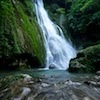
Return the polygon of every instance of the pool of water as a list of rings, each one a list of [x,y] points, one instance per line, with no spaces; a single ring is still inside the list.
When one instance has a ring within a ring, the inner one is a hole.
[[[5,76],[19,74],[23,74],[21,73],[26,74],[28,74],[32,76],[34,79],[34,77],[41,78],[46,78],[50,81],[58,81],[70,79],[77,81],[82,81],[84,79],[88,79],[94,76],[94,74],[85,74],[71,73],[67,72],[69,71],[61,70],[44,70],[40,69],[42,70],[38,69],[31,69],[31,70],[17,71],[5,71],[7,72],[4,71],[0,72],[0,78],[4,77]]]

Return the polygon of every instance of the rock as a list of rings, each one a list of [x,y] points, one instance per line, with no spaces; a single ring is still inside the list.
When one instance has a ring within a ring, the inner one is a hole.
[[[17,74],[15,75],[10,75],[6,76],[1,79],[0,80],[0,89],[2,89],[6,90],[7,88],[8,87],[12,85],[12,84],[16,82],[17,84],[16,80],[17,81],[23,80],[23,76],[21,74]]]
[[[31,89],[26,87],[23,87],[22,92],[19,96],[18,98],[14,98],[14,100],[21,100],[28,95],[31,91]]]
[[[84,49],[78,52],[77,57],[71,60],[69,65],[69,69],[67,69],[71,72],[78,72],[80,73],[85,72],[83,73],[90,72],[95,72],[100,70],[100,66],[99,68],[100,62],[100,44],[92,46],[91,46]],[[100,73],[99,71],[98,74]]]
[[[96,75],[95,78],[96,80],[100,81],[100,76]]]
[[[23,79],[22,75],[25,77],[29,77],[29,78],[31,77],[26,74],[23,74],[19,76],[21,76],[21,79],[22,80],[16,80],[14,83],[14,81],[7,87],[9,88],[4,89],[3,88],[1,92],[0,90],[1,95],[0,93],[0,100],[99,100],[100,96],[100,83],[95,81],[93,81],[94,77],[93,78],[91,82],[90,79],[84,82],[84,83],[89,84],[89,86],[84,84],[82,84],[80,79],[76,81],[76,79],[79,77],[74,77],[70,79],[68,78],[67,80],[65,77],[63,81],[62,79],[58,81],[59,80],[55,77],[50,79],[50,77],[48,78],[44,78],[38,82],[36,81],[42,78],[37,78],[31,79],[35,81],[34,82],[33,84],[30,84],[31,81],[29,81],[29,83],[24,82]],[[15,78],[15,74],[13,77]],[[52,79],[52,83],[50,82]],[[8,82],[7,84],[10,82],[8,81],[6,82]],[[12,77],[9,78],[12,79]],[[81,79],[84,80],[84,79],[85,78]]]
[[[96,75],[100,75],[100,71],[98,71],[97,70]]]
[[[68,85],[83,85],[79,82],[73,82],[70,80],[68,80],[63,84]]]
[[[32,81],[27,82],[30,84],[31,84],[35,83]]]
[[[41,81],[42,83],[42,78],[41,80],[40,78],[36,81],[40,83]]]
[[[27,87],[23,87],[23,90],[21,95],[24,96],[28,95],[31,91],[31,89]]]
[[[49,67],[49,69],[56,69],[57,67],[53,64],[52,63]]]
[[[42,85],[41,83],[42,87],[46,87],[50,86],[50,85],[46,83],[42,83]]]
[[[55,87],[57,87],[57,84],[55,83],[52,85]]]
[[[91,98],[89,97],[84,97],[83,100],[91,100]]]
[[[100,82],[97,82],[91,81],[90,84],[96,87],[99,87],[100,89]]]
[[[69,71],[72,72],[80,72],[80,70],[83,71],[81,70],[85,70],[86,66],[82,64],[76,60],[72,61],[74,60],[70,61]]]
[[[71,80],[68,80],[64,83],[65,85],[72,84],[72,81]]]
[[[24,82],[28,82],[31,81],[32,77],[30,75],[26,74],[21,74],[24,78]]]
[[[95,87],[99,87],[100,89],[100,82],[90,81],[85,81],[84,83],[87,85],[91,85]]]
[[[78,97],[74,94],[71,95],[71,96],[73,100],[78,100]]]

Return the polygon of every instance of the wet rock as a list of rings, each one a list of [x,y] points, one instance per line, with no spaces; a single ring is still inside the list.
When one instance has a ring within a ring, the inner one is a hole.
[[[72,81],[71,80],[68,80],[64,83],[65,85],[72,84]]]
[[[32,78],[30,75],[26,74],[21,74],[24,78],[24,82],[29,82]]]
[[[79,82],[72,82],[71,80],[67,80],[65,83],[65,85],[83,85]]]
[[[90,72],[95,72],[100,70],[100,66],[99,68],[100,62],[100,44],[98,45],[96,45],[88,47],[78,52],[77,57],[71,60],[69,65],[69,69],[67,69],[71,72],[78,72],[80,73],[85,72],[83,73]],[[100,74],[100,72],[97,73]]]
[[[57,87],[57,84],[55,83],[52,85],[55,87]]]
[[[97,70],[96,75],[99,75],[100,77],[100,71],[98,71]]]
[[[49,67],[49,69],[56,69],[57,67],[53,64],[52,63]]]
[[[46,83],[42,83],[41,85],[42,87],[46,87],[50,86],[50,85]]]
[[[78,97],[74,94],[72,94],[71,97],[73,100],[78,100]]]
[[[67,69],[71,72],[80,72],[81,70],[81,72],[86,69],[86,66],[80,63],[78,62],[80,61],[74,60],[75,61],[71,60],[70,63],[69,69]]]
[[[91,81],[90,84],[96,87],[99,87],[100,89],[100,82],[97,82]]]
[[[91,85],[95,87],[99,87],[100,89],[100,82],[90,81],[85,81],[84,83],[87,85]]]
[[[22,92],[19,96],[19,97],[13,99],[16,100],[21,100],[28,95],[31,91],[31,89],[26,87],[23,87]]]
[[[46,78],[33,78],[30,80],[27,81],[29,82],[24,81],[24,77],[20,80],[18,80],[14,82],[12,82],[10,86],[7,86],[9,87],[1,91],[0,92],[0,100],[99,100],[100,98],[100,83],[96,81],[93,80],[94,78],[90,80],[90,79],[86,81],[85,80],[83,85],[81,81],[77,81],[72,79],[67,79],[56,81],[57,78],[56,77],[50,78],[52,77]],[[24,76],[29,78],[31,77],[26,74],[24,74]],[[32,85],[31,83],[30,85],[31,81],[33,81]],[[50,84],[51,79],[52,81]],[[40,80],[40,82],[37,81]],[[86,83],[88,85],[85,85]]]
[[[37,81],[38,83],[42,82],[42,79],[39,78]]]
[[[95,78],[96,80],[100,81],[100,76],[96,75]]]
[[[93,100],[89,97],[85,97],[81,100]]]

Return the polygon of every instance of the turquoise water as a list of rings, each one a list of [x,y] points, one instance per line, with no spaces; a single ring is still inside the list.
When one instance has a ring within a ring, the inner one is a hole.
[[[46,78],[50,81],[58,81],[70,79],[77,81],[82,81],[83,79],[87,79],[92,77],[95,75],[93,74],[76,74],[70,73],[64,70],[44,70],[40,69],[42,70],[36,69],[31,69],[31,70],[17,71],[10,71],[2,72],[4,71],[0,72],[0,78],[4,77],[5,76],[19,74],[23,74],[21,73],[26,74],[28,74],[32,76],[33,77],[42,78]]]
[[[49,77],[56,76],[54,77],[58,76],[62,76],[63,75],[68,76],[71,74],[66,71],[60,70],[43,70],[35,69],[31,69],[31,70],[17,71],[4,71],[0,72],[0,77],[10,75],[19,74],[23,73],[24,74],[28,74],[32,76],[33,77]]]

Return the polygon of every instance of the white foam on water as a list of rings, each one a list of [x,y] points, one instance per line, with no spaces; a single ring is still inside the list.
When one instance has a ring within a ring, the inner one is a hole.
[[[62,70],[66,70],[69,66],[69,63],[70,59],[74,58],[75,56],[76,58],[76,51],[73,47],[71,43],[72,42],[67,41],[64,36],[63,32],[59,26],[54,24],[50,19],[44,7],[43,0],[34,0],[35,4],[36,14],[38,22],[39,25],[42,31],[44,39],[44,43],[46,51],[46,65],[45,69],[54,68]]]

